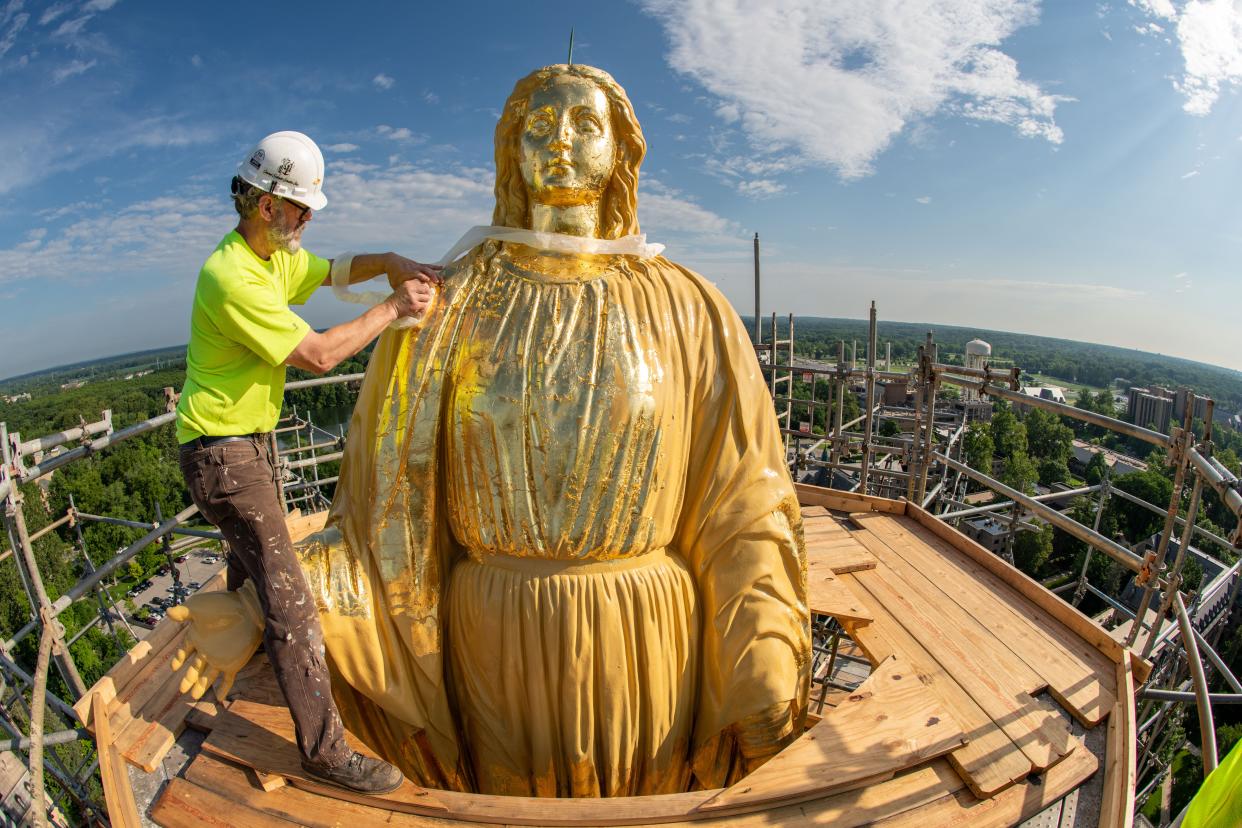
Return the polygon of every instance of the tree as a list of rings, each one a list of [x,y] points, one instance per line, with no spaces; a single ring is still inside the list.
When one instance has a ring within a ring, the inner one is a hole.
[[[991,423],[991,433],[996,455],[1002,459],[1007,459],[1018,454],[1026,455],[1027,450],[1027,435],[1025,426],[1018,421],[1011,408],[1007,405],[1001,406],[997,405]]]
[[[1149,537],[1161,529],[1164,519],[1160,514],[1118,497],[1111,497],[1107,509],[1114,518],[1117,526],[1132,544]],[[1131,473],[1118,478],[1112,483],[1113,487],[1139,498],[1148,503],[1163,508],[1170,502],[1173,486],[1170,480],[1153,467],[1147,470]]]
[[[1065,465],[1070,455],[1074,434],[1072,430],[1062,422],[1059,416],[1035,408],[1028,413],[1024,421],[1031,456],[1038,461],[1053,460]]]
[[[1029,457],[1024,452],[1011,455],[1003,462],[1000,480],[1007,485],[1026,494],[1032,494],[1034,484],[1038,477],[1037,469]]]
[[[1053,526],[1046,524],[1037,531],[1019,531],[1014,539],[1014,562],[1019,569],[1035,577],[1043,577],[1053,550]]]
[[[1046,458],[1039,460],[1037,467],[1038,480],[1041,485],[1048,486],[1066,481],[1069,477],[1069,470],[1065,461],[1057,458]]]
[[[969,426],[963,436],[963,450],[967,464],[971,467],[990,476],[993,472],[994,446],[990,428],[979,420]]]
[[[1101,483],[1108,468],[1106,458],[1104,452],[1097,452],[1092,455],[1085,469],[1084,476],[1088,485],[1097,485]]]
[[[900,435],[901,429],[894,420],[883,420],[880,425],[879,434],[886,437],[891,437]]]

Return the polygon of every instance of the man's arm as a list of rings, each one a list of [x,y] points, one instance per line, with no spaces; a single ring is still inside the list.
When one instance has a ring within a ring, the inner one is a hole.
[[[332,327],[321,334],[311,329],[285,360],[285,364],[320,374],[330,371],[347,358],[359,352],[396,318],[418,315],[429,306],[434,294],[434,288],[426,282],[411,279],[399,285],[388,299],[351,321]]]
[[[354,256],[350,267],[349,284],[354,284],[372,279],[381,274],[387,274],[390,285],[394,290],[402,282],[414,279],[436,283],[440,282],[440,266],[423,264],[391,252],[378,254],[359,254]],[[321,285],[323,287],[332,287],[331,268]]]

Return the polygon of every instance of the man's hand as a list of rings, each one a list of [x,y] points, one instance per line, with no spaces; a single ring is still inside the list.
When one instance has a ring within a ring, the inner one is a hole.
[[[386,270],[390,286],[395,290],[403,283],[411,280],[415,280],[431,284],[439,284],[442,280],[440,274],[441,266],[425,264],[409,259],[394,253],[387,254]]]
[[[438,278],[435,283],[420,280],[415,277],[396,285],[392,295],[386,300],[393,308],[398,318],[419,316],[432,304],[436,289],[432,284],[439,284]]]

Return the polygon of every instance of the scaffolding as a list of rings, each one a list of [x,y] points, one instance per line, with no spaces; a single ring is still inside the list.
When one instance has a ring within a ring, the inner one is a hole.
[[[1149,679],[1139,690],[1139,801],[1170,772],[1159,757],[1180,706],[1195,703],[1203,736],[1205,773],[1217,763],[1211,706],[1242,702],[1242,688],[1216,651],[1242,582],[1238,563],[1190,596],[1179,589],[1191,539],[1197,535],[1237,550],[1242,546],[1242,520],[1227,539],[1194,522],[1205,487],[1212,489],[1235,516],[1242,515],[1242,483],[1212,455],[1210,400],[1204,434],[1197,438],[1187,420],[1167,435],[1110,417],[1018,392],[1019,368],[972,368],[940,362],[934,336],[929,332],[909,370],[895,372],[887,356],[880,368],[876,307],[871,304],[864,365],[840,342],[835,365],[797,358],[792,314],[781,333],[773,313],[766,336],[756,315],[755,342],[759,365],[775,406],[794,475],[821,471],[859,493],[908,498],[950,524],[983,514],[1003,515],[1012,531],[1042,520],[1086,544],[1089,555],[1102,554],[1133,574],[1143,591],[1139,612],[1132,612],[1088,579],[1088,560],[1076,577],[1057,589],[1075,604],[1091,593],[1133,619],[1125,643],[1154,665]],[[0,424],[0,492],[10,552],[0,552],[0,564],[12,557],[31,608],[29,620],[0,646],[0,725],[10,737],[2,747],[25,755],[30,768],[35,814],[48,814],[45,774],[55,780],[59,802],[103,825],[107,808],[92,791],[97,756],[70,767],[56,749],[89,738],[72,706],[86,690],[69,647],[87,629],[103,625],[116,640],[134,632],[111,585],[122,566],[155,543],[168,561],[175,588],[182,584],[175,557],[193,544],[220,542],[218,532],[187,525],[197,513],[193,505],[166,519],[156,508],[152,522],[84,513],[71,502],[66,513],[32,535],[27,529],[21,487],[141,434],[172,425],[171,411],[115,431],[108,411],[95,422],[29,441]],[[1174,492],[1167,506],[1145,503],[1104,480],[1098,485],[1033,497],[963,462],[962,447],[969,413],[937,401],[937,391],[947,385],[969,389],[984,398],[1009,400],[1123,434],[1166,450],[1175,468]],[[320,474],[321,466],[341,459],[346,435],[325,430],[295,410],[280,423],[273,437],[285,507],[313,512],[326,508],[336,476]],[[1124,498],[1165,517],[1158,543],[1144,555],[1101,533],[1099,519],[1109,498]],[[46,590],[32,544],[49,531],[71,532],[82,575],[63,595],[51,596]],[[853,656],[842,650],[843,630],[828,618],[815,619],[815,700],[820,710],[829,692],[852,686],[839,675]],[[139,539],[103,559],[87,548],[81,528],[94,521],[147,530]],[[1085,526],[1049,504],[1074,497],[1095,497],[1095,524]],[[97,618],[70,638],[58,617],[80,601],[96,607]],[[1000,496],[997,502],[975,507],[963,500],[970,480]],[[20,665],[14,649],[30,635],[39,641],[33,670]],[[288,383],[287,390],[362,380],[360,373]],[[846,422],[843,413],[846,394],[861,396],[860,415]],[[902,383],[913,397],[897,403],[879,384]],[[69,693],[63,699],[47,687],[53,665]],[[1234,693],[1209,693],[1208,676],[1219,674]],[[1186,519],[1179,517],[1184,494],[1190,501]],[[1167,558],[1177,532],[1177,554]]]
[[[1189,392],[1184,420],[1168,435],[1098,413],[1020,392],[1020,368],[967,367],[939,362],[932,332],[918,349],[916,365],[907,373],[876,370],[877,321],[874,301],[870,308],[866,367],[860,369],[840,341],[836,365],[796,360],[792,315],[782,340],[773,313],[768,333],[757,333],[761,370],[768,376],[783,433],[795,442],[789,458],[794,474],[818,468],[849,474],[841,487],[864,494],[894,497],[895,490],[950,524],[975,516],[1007,514],[1008,540],[1000,554],[1013,564],[1012,539],[1033,517],[1085,543],[1087,552],[1077,576],[1054,590],[1077,606],[1089,592],[1129,621],[1123,643],[1152,664],[1151,674],[1137,693],[1139,732],[1136,802],[1142,803],[1172,769],[1159,756],[1182,704],[1196,704],[1200,729],[1205,776],[1218,762],[1211,706],[1242,703],[1242,686],[1216,650],[1242,587],[1242,558],[1190,596],[1180,589],[1191,540],[1196,536],[1242,554],[1242,482],[1213,456],[1213,401]],[[1039,409],[1130,437],[1167,451],[1174,471],[1173,491],[1167,506],[1151,504],[1115,486],[1107,475],[1098,485],[1032,496],[966,464],[961,455],[968,410],[937,404],[937,390],[945,384],[967,389],[979,396]],[[1165,518],[1156,544],[1144,554],[1100,533],[1100,521],[1110,497],[1125,500]],[[1136,612],[1088,580],[1091,556],[1102,553],[1129,572],[1143,592]],[[1196,523],[1204,487],[1213,489],[1238,522],[1228,539]],[[875,403],[875,382],[881,379],[904,380],[913,392],[913,402],[902,407]],[[1087,526],[1051,506],[1051,502],[1096,495],[1093,525]],[[1001,499],[973,508],[960,495],[962,481],[974,481]],[[854,388],[864,400],[860,417],[842,423],[843,399],[850,382],[860,382]],[[1197,401],[1204,403],[1203,434],[1197,437],[1191,425]],[[1234,693],[1209,693],[1208,678],[1214,671]],[[901,436],[877,437],[877,424],[887,421],[897,424]],[[831,427],[816,431],[814,411],[827,406]],[[794,395],[794,375],[801,375],[810,393],[801,398]],[[796,430],[790,430],[790,411],[810,411]],[[816,388],[821,377],[829,383],[829,400],[818,398]],[[900,468],[875,463],[876,456],[898,460]],[[787,357],[783,364],[763,356],[777,353],[776,344]],[[827,460],[812,456],[826,445],[832,447]],[[1177,552],[1170,563],[1167,552],[1175,540]],[[777,394],[778,383],[790,390],[787,395]],[[1186,500],[1186,518],[1179,516]]]
[[[98,824],[108,824],[106,805],[91,794],[91,778],[99,771],[99,757],[92,757],[71,769],[55,748],[90,738],[72,705],[87,691],[69,647],[101,623],[118,644],[140,640],[111,581],[131,559],[154,544],[163,552],[173,582],[171,603],[179,603],[190,591],[183,585],[177,558],[193,547],[223,541],[219,532],[187,525],[198,512],[193,505],[165,520],[158,503],[153,506],[155,520],[148,522],[79,511],[71,493],[67,512],[35,532],[27,531],[23,485],[45,480],[54,472],[132,438],[173,424],[176,395],[166,388],[169,412],[116,431],[106,409],[98,421],[27,441],[0,422],[0,497],[9,547],[0,553],[0,564],[12,557],[30,608],[30,619],[0,646],[0,726],[12,738],[0,741],[0,750],[25,753],[30,772],[32,799],[30,814],[44,821],[54,805],[63,808],[72,803],[80,814]],[[281,420],[272,438],[286,510],[321,511],[331,502],[330,488],[338,476],[320,476],[320,465],[341,459],[346,435],[325,430],[295,410]],[[72,529],[72,545],[81,563],[81,577],[64,594],[53,598],[45,587],[33,545],[50,532]],[[83,526],[93,522],[147,530],[138,540],[119,550],[97,567],[83,535]],[[70,637],[59,617],[70,607],[84,600],[97,605],[97,614]],[[32,634],[39,642],[33,672],[22,667],[13,656],[17,647]],[[288,390],[331,384],[360,382],[363,374],[348,374],[288,383]],[[48,689],[48,671],[54,665],[68,692],[67,700]],[[56,781],[59,794],[55,803],[48,802],[45,774]]]

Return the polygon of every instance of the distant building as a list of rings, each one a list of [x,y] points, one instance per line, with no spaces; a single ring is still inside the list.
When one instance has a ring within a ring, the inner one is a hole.
[[[1130,456],[1092,444],[1080,439],[1074,439],[1071,448],[1072,452],[1068,462],[1071,471],[1077,474],[1082,474],[1095,454],[1103,454],[1106,464],[1111,471],[1112,478],[1138,471],[1145,471],[1148,467],[1146,463]]]
[[[1184,418],[1188,407],[1193,399],[1193,407],[1192,418],[1201,420],[1206,418],[1207,406],[1206,399],[1194,396],[1190,390],[1182,388],[1175,391],[1159,386],[1149,387],[1130,387],[1127,405],[1127,417],[1131,423],[1144,427],[1153,427],[1163,433],[1169,433],[1171,424],[1180,424]]]
[[[903,406],[907,404],[908,398],[908,379],[893,379],[879,382],[878,384],[882,390],[882,403],[887,406]]]
[[[1056,386],[1034,385],[1030,386],[1022,386],[1019,391],[1025,395],[1061,403],[1067,403],[1064,387]],[[1013,406],[1016,412],[1022,413],[1034,407],[1015,400]]]
[[[958,529],[994,554],[999,554],[1004,548],[1007,540],[1011,533],[1009,522],[1000,520],[994,517],[985,516],[964,521],[958,525]]]
[[[1134,424],[1152,428],[1158,431],[1167,433],[1172,415],[1173,402],[1171,393],[1166,389],[1158,387],[1147,388],[1141,387],[1130,387],[1127,403],[1127,419]]]
[[[3,395],[2,399],[7,403],[15,403],[30,400],[32,395],[28,392],[11,395]]]

